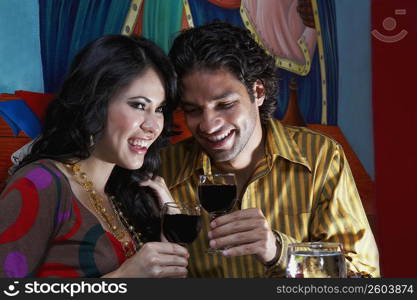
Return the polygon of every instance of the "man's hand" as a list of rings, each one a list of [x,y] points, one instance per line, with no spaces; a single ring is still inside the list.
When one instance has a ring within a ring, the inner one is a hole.
[[[218,217],[210,223],[212,229],[208,234],[210,241],[210,247],[214,248],[225,247],[232,247],[221,252],[224,256],[256,255],[260,261],[264,264],[275,258],[277,251],[276,238],[263,214],[261,210],[256,208],[250,208],[233,212],[229,214]]]

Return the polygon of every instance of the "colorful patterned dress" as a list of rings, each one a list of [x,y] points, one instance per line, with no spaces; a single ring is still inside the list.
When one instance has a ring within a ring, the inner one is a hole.
[[[116,269],[125,259],[121,244],[112,234],[104,230],[96,217],[80,203],[73,193],[68,180],[51,160],[42,160],[27,165],[16,172],[0,195],[0,277],[99,277]]]

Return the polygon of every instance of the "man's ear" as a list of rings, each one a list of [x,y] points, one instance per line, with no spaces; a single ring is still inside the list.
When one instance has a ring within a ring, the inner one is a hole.
[[[265,99],[265,88],[261,80],[257,79],[253,86],[253,93],[255,100],[256,104],[258,107],[262,105]]]

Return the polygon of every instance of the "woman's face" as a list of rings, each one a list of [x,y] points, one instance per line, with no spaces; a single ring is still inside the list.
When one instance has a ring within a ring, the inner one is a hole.
[[[107,162],[113,163],[121,167],[128,169],[139,169],[143,164],[144,158],[150,146],[158,137],[161,133],[164,123],[164,118],[163,111],[165,104],[165,93],[163,85],[157,73],[151,67],[143,74],[136,78],[127,88],[123,89],[110,100],[108,111],[107,123],[102,138],[97,142],[93,155]]]

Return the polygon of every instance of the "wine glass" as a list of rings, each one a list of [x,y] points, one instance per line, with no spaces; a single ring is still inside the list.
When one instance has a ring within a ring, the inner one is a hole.
[[[163,205],[161,212],[162,228],[162,232],[168,241],[173,243],[177,243],[183,246],[190,244],[196,239],[201,229],[201,209],[199,204],[195,204],[168,202]]]
[[[210,220],[212,220],[231,211],[236,203],[237,197],[236,179],[234,174],[230,173],[226,174],[216,174],[200,175],[198,185],[198,197],[201,205],[209,214]],[[224,249],[219,248],[215,249],[210,248],[206,251],[209,253],[215,253],[220,252]]]
[[[344,258],[342,246],[340,243],[321,242],[308,242],[306,243],[299,243],[289,244],[288,249],[288,265],[286,269],[286,278],[346,278],[347,276],[345,257]]]

